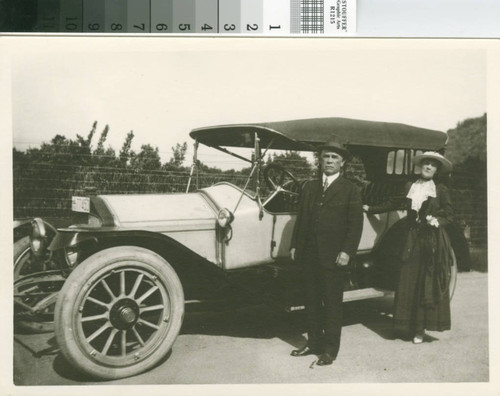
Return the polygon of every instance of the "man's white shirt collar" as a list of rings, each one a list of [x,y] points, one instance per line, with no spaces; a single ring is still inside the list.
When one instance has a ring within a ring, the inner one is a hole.
[[[332,175],[326,176],[328,175],[323,174],[323,186],[324,184],[326,179],[328,182],[328,186],[329,186],[340,176],[340,172],[338,172]]]

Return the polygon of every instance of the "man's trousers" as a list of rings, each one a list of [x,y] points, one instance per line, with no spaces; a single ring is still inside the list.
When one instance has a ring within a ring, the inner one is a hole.
[[[308,249],[303,258],[303,266],[305,279],[306,309],[308,332],[308,345],[310,348],[330,353],[333,357],[337,356],[339,350],[341,334],[343,313],[342,304],[343,297],[344,273],[336,268],[327,268],[320,265],[315,249]]]

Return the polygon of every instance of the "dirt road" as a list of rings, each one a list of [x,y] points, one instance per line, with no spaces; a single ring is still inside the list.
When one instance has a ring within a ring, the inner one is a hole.
[[[394,337],[391,326],[392,297],[388,297],[345,304],[345,314],[340,355],[331,367],[319,367],[313,364],[317,358],[313,356],[296,358],[290,356],[290,351],[305,343],[304,312],[297,312],[275,316],[263,308],[215,315],[209,314],[187,318],[170,356],[156,368],[139,376],[109,382],[105,384],[183,384],[336,383],[439,382],[488,382],[488,332],[487,273],[472,272],[459,274],[458,284],[452,304],[452,330],[444,333],[431,332],[421,346]],[[14,339],[14,382],[18,385],[81,385],[99,383],[76,374],[58,353],[53,334],[35,335],[15,334]]]

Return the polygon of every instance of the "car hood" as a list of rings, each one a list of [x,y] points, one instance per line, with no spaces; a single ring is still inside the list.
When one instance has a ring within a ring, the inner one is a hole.
[[[104,210],[111,216],[116,227],[134,229],[146,229],[157,231],[163,231],[179,229],[198,229],[208,227],[215,228],[216,216],[216,211],[210,204],[209,200],[200,192],[194,193],[157,194],[117,195],[99,195],[97,198],[100,203],[100,213]]]

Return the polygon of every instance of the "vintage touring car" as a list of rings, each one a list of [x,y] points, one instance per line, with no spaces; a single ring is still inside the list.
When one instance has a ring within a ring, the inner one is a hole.
[[[293,283],[300,278],[300,270],[290,258],[289,251],[301,182],[286,168],[275,164],[263,168],[263,160],[268,150],[316,151],[319,145],[334,138],[344,142],[363,168],[365,175],[362,190],[364,202],[372,205],[385,199],[418,170],[412,162],[413,156],[424,150],[443,151],[447,140],[446,133],[401,124],[337,118],[325,118],[254,124],[226,125],[195,129],[189,134],[195,141],[195,155],[186,194],[99,195],[73,198],[74,223],[58,229],[40,218],[32,219],[29,237],[19,238],[15,245],[14,270],[14,312],[16,325],[36,331],[54,330],[62,355],[77,369],[98,378],[109,379],[131,376],[149,369],[163,360],[170,351],[181,328],[185,311],[193,301],[204,301],[199,295],[231,299],[233,289],[246,288],[253,303],[267,299],[274,305],[292,310],[302,305],[300,289]],[[394,261],[398,222],[405,214],[404,210],[365,215],[363,233],[357,254],[349,268],[343,301],[378,297],[393,289],[397,269]],[[243,189],[225,181],[199,190],[191,184],[198,162],[196,156],[199,143],[250,162],[251,171]],[[455,225],[453,244],[462,248],[467,244]],[[457,259],[450,270],[450,292],[455,288]],[[251,151],[247,159],[239,149]]]

